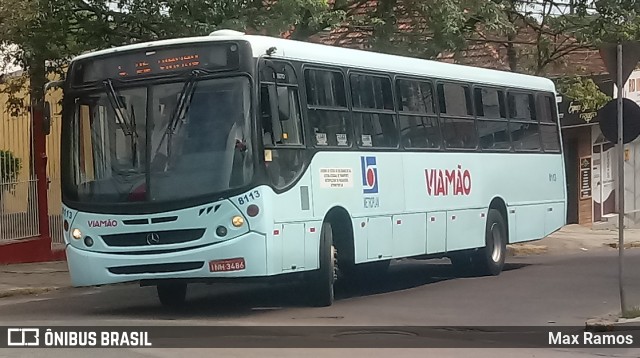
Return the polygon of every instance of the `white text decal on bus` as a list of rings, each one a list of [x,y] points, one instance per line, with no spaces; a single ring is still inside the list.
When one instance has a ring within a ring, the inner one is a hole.
[[[469,195],[471,191],[471,175],[468,169],[462,170],[462,165],[458,165],[457,170],[425,169],[426,182],[428,195],[432,196],[451,195]]]
[[[351,168],[320,168],[320,184],[322,188],[349,188],[353,187],[353,174]]]

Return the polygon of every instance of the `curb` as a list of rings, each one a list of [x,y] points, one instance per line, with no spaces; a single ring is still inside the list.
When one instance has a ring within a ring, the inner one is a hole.
[[[628,319],[624,318],[621,318],[619,314],[610,314],[605,316],[593,318],[586,321],[585,326],[586,330],[591,331],[601,332],[619,330],[640,330],[640,317]]]
[[[548,247],[544,245],[522,244],[513,244],[511,245],[507,245],[507,254],[511,256],[539,255],[548,253]]]
[[[21,287],[19,288],[14,288],[2,291],[0,291],[0,298],[4,298],[17,296],[30,295],[36,295],[49,292],[54,291],[61,289],[61,287]]]
[[[626,249],[635,248],[640,248],[640,241],[634,241],[630,242],[626,242],[624,245],[625,250]],[[605,243],[604,246],[610,247],[616,249],[619,247],[618,242],[613,242],[611,243]]]

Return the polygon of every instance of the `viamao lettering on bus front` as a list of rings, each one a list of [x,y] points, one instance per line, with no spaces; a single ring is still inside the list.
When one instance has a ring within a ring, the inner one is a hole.
[[[472,179],[470,171],[466,169],[463,170],[462,166],[458,165],[456,169],[451,170],[445,169],[425,169],[425,175],[427,192],[429,196],[436,196],[459,195],[467,196],[470,195],[472,186]]]

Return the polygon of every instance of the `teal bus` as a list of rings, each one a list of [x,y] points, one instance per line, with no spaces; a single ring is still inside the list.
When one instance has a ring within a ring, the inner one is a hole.
[[[358,278],[363,273],[383,273],[391,260],[403,258],[449,258],[455,267],[477,275],[498,275],[503,269],[508,244],[540,239],[565,225],[566,187],[554,83],[547,79],[525,75],[221,30],[208,36],[157,41],[96,51],[73,58],[63,85],[62,163],[63,228],[69,269],[74,287],[130,282],[156,286],[161,304],[173,306],[185,303],[189,283],[227,281],[294,281],[304,286],[304,301],[316,307],[333,304],[335,281]]]

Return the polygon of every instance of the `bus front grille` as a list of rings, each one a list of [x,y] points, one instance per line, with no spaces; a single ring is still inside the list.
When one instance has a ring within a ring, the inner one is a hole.
[[[161,245],[170,244],[183,243],[197,240],[203,237],[206,229],[183,229],[181,230],[155,231],[120,234],[105,235],[100,236],[107,246],[118,247]]]
[[[197,262],[168,263],[160,264],[135,265],[114,267],[108,268],[108,271],[114,274],[122,275],[152,273],[162,273],[186,271],[199,269],[203,267],[205,263],[202,261]]]

